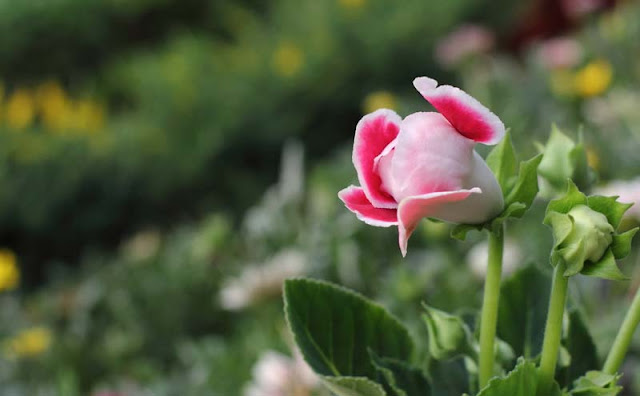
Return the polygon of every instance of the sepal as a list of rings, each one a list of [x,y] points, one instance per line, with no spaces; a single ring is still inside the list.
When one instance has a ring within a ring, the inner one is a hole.
[[[521,162],[516,173],[516,155],[508,132],[504,138],[487,156],[487,164],[495,175],[502,190],[505,204],[502,212],[492,219],[482,224],[458,224],[451,231],[451,237],[464,241],[468,232],[474,230],[479,231],[483,229],[493,230],[499,228],[509,218],[519,218],[523,216],[532,204],[539,190],[537,169],[542,159],[542,154]]]

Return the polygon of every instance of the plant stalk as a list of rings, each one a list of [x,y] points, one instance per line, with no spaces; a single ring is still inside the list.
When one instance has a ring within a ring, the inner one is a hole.
[[[617,335],[603,367],[603,372],[613,375],[617,373],[621,366],[630,345],[634,333],[640,321],[640,287],[636,292],[635,296]]]
[[[501,226],[489,233],[489,244],[487,272],[485,281],[483,302],[481,315],[480,330],[479,374],[479,388],[482,389],[486,386],[493,374],[495,354],[494,346],[496,333],[499,300],[500,294],[500,282],[501,278],[504,238],[504,226]]]
[[[568,277],[563,276],[567,266],[561,261],[555,266],[548,313],[544,337],[540,366],[538,372],[539,381],[537,395],[542,396],[547,396],[554,379],[555,371],[558,357],[562,334],[563,316],[565,307],[568,284]]]

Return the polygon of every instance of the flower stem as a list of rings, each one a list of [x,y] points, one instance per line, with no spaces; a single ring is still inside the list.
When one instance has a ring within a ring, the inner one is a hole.
[[[603,367],[603,372],[613,375],[618,372],[630,345],[634,332],[640,322],[640,289],[638,289],[631,305],[627,313],[620,329],[617,335]]]
[[[555,266],[547,319],[544,336],[543,346],[540,365],[538,373],[539,382],[537,395],[544,396],[549,394],[549,390],[553,382],[561,340],[563,317],[568,286],[568,277],[563,276],[567,265],[561,261]]]
[[[480,389],[485,387],[493,375],[495,353],[494,348],[500,291],[500,283],[502,268],[502,262],[504,239],[504,227],[501,226],[489,233],[488,266],[484,289],[484,294],[481,317],[480,328],[479,378],[479,385]]]

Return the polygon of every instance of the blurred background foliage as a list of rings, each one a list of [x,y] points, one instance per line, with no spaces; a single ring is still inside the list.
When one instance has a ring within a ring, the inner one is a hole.
[[[472,234],[464,244],[449,239],[447,224],[423,222],[405,261],[400,259],[394,230],[367,228],[341,206],[335,193],[356,179],[349,157],[355,124],[363,114],[387,106],[404,115],[429,108],[411,86],[412,79],[423,74],[465,89],[502,118],[523,158],[538,152],[555,123],[573,139],[582,138],[597,179],[594,191],[615,180],[623,180],[606,191],[640,201],[640,189],[625,181],[638,176],[640,165],[640,51],[640,6],[635,2],[594,1],[408,0],[401,3],[382,0],[243,0],[50,0],[0,3],[0,288],[1,382],[3,395],[264,395],[276,370],[303,379],[283,322],[279,292],[283,278],[306,275],[335,281],[379,300],[411,325],[422,341],[426,337],[416,314],[422,300],[442,310],[477,309],[483,274],[483,235]],[[630,292],[640,281],[634,254],[622,266],[633,282],[614,285],[583,279],[573,292],[591,318],[606,316],[612,320],[592,321],[600,351],[610,344]],[[542,199],[521,222],[510,225],[511,271],[531,261],[545,270],[552,237],[540,223],[545,204]],[[312,381],[277,385],[281,395],[322,394]],[[640,338],[624,378],[639,389]],[[629,226],[639,221],[640,213],[629,214]]]

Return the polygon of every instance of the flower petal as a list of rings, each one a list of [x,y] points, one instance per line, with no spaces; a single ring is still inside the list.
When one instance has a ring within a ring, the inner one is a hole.
[[[400,116],[390,109],[380,109],[363,117],[356,126],[356,130],[353,151],[353,162],[357,172],[360,183],[370,203],[379,208],[397,208],[397,202],[382,186],[382,182],[374,166],[375,159],[384,151],[388,153],[392,149],[388,147],[398,134],[400,129],[399,125],[402,120]]]
[[[480,188],[475,187],[471,189],[465,189],[453,191],[438,192],[408,197],[401,201],[398,208],[398,218],[399,244],[403,257],[406,255],[408,239],[421,219],[428,217],[439,218],[442,220],[451,220],[438,216],[440,211],[448,212],[448,206],[466,199],[472,194],[482,192]]]
[[[397,209],[387,209],[374,207],[368,199],[363,188],[355,186],[349,186],[338,193],[339,198],[343,201],[346,207],[351,211],[355,213],[360,220],[370,225],[381,227],[386,227],[393,226],[398,224],[397,217]]]
[[[462,135],[477,142],[492,145],[500,141],[505,133],[505,126],[498,117],[477,100],[458,88],[447,85],[437,86],[437,81],[426,77],[419,77],[414,80],[413,85],[427,101],[433,105],[455,128]]]
[[[381,166],[380,173],[386,186],[391,186],[393,196],[397,202],[401,202],[404,198],[442,191],[453,191],[477,185],[463,185],[464,181],[473,170],[472,165],[474,142],[458,133],[446,119],[441,114],[433,112],[419,112],[408,116],[401,122],[401,132],[398,137],[396,146],[393,153],[390,175]]]

